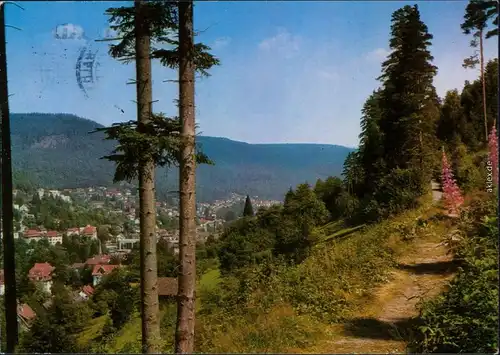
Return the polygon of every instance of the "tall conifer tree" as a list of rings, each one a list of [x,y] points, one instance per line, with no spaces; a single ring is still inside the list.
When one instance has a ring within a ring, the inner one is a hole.
[[[179,238],[179,261],[180,265],[178,281],[178,300],[175,348],[175,353],[194,353],[195,314],[196,261],[195,251],[196,247],[196,206],[195,183],[196,171],[195,148],[195,72],[196,68],[194,54],[195,50],[193,20],[193,1],[178,1],[179,27],[179,115],[181,122],[182,149],[180,159],[179,182],[180,197]]]
[[[390,47],[392,51],[388,58],[382,65],[382,74],[379,79],[383,82],[380,104],[382,115],[379,126],[383,137],[384,157],[389,171],[396,168],[407,169],[413,169],[419,173],[423,181],[430,177],[430,172],[437,146],[437,141],[435,136],[439,102],[433,83],[433,79],[437,72],[437,68],[431,63],[433,58],[429,50],[433,36],[428,32],[428,28],[421,20],[418,5],[404,7],[394,12],[392,19]]]
[[[254,214],[252,203],[250,198],[247,194],[244,207],[243,216],[253,216]]]
[[[471,0],[465,9],[464,21],[461,26],[464,34],[473,35],[473,39],[470,43],[471,47],[475,48],[479,47],[479,52],[465,59],[463,66],[466,68],[474,68],[478,63],[480,66],[480,72],[482,88],[482,102],[483,110],[484,132],[484,141],[488,141],[488,117],[486,95],[486,84],[484,76],[485,72],[484,53],[484,42],[485,36],[491,36],[495,35],[495,31],[491,31],[485,34],[486,29],[489,23],[496,14],[496,18],[494,21],[498,26],[498,14],[491,10],[496,10],[498,5],[497,1]]]

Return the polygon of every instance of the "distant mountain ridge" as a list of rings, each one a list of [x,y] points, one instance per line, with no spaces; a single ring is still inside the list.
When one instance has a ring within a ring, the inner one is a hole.
[[[345,157],[354,149],[341,146],[321,144],[251,144],[218,137],[198,136],[197,140],[206,154],[215,162],[214,166],[198,166],[197,183],[198,200],[203,201],[226,197],[231,192],[246,194],[267,198],[281,199],[288,188],[302,182],[314,183],[318,179],[333,175],[340,175]],[[68,114],[19,113],[11,115],[11,125],[13,152],[13,165],[15,169],[27,173],[35,182],[47,187],[62,188],[108,185],[112,183],[114,164],[100,158],[110,152],[114,147],[114,142],[105,140],[102,133],[88,133],[103,126],[93,121]],[[165,197],[169,190],[175,190],[177,185],[177,169],[169,170],[159,169],[157,176],[157,190],[160,197]]]

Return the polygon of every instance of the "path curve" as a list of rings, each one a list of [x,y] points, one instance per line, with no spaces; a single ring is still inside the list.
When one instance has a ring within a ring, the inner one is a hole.
[[[424,242],[416,246],[412,254],[400,259],[397,267],[392,273],[391,281],[381,286],[376,290],[373,303],[368,310],[364,310],[362,316],[355,317],[347,323],[339,326],[338,333],[329,343],[328,347],[331,353],[400,353],[405,351],[407,331],[410,326],[414,317],[419,315],[416,307],[419,300],[435,297],[444,290],[454,274],[456,266],[446,248],[442,243],[432,242]]]
[[[353,354],[370,353],[404,353],[406,349],[408,330],[418,313],[417,304],[420,300],[432,298],[444,291],[456,272],[456,265],[446,246],[440,241],[425,238],[416,241],[414,247],[411,252],[399,258],[397,266],[392,270],[389,282],[378,287],[370,304],[364,307],[362,314],[345,323],[334,327],[332,337],[327,346],[322,346],[322,350],[329,353],[349,353]],[[442,197],[442,191],[439,183],[432,181],[432,197],[435,205]]]

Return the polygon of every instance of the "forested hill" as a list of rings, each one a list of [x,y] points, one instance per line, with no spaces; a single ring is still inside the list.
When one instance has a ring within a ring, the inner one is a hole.
[[[215,166],[200,166],[198,170],[197,183],[199,200],[208,200],[224,197],[231,192],[254,195],[266,198],[281,198],[286,190],[304,181],[314,183],[316,179],[334,175],[340,175],[345,157],[353,150],[344,146],[311,144],[250,144],[223,138],[199,136],[198,140],[204,152],[215,162]],[[68,114],[49,114],[31,113],[29,114],[12,114],[13,165],[16,170],[28,174],[34,182],[42,186],[58,188],[111,184],[114,170],[114,164],[100,158],[110,152],[114,146],[113,142],[103,140],[103,133],[88,134],[95,129],[102,126],[96,122]],[[157,190],[160,195],[174,189],[177,181],[177,172],[160,169],[157,178]]]

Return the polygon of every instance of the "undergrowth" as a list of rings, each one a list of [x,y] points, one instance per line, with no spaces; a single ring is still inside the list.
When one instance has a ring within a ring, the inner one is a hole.
[[[419,324],[415,329],[414,338],[408,347],[412,352],[453,353],[495,353],[498,349],[498,221],[496,214],[496,199],[490,199],[484,200],[476,199],[462,215],[460,228],[461,236],[455,249],[456,258],[461,261],[461,267],[455,279],[451,282],[449,290],[440,296],[421,305]]]
[[[410,241],[426,232],[425,214],[429,209],[428,204],[416,210],[409,211],[397,217],[355,232],[345,238],[325,244],[318,245],[307,259],[299,265],[291,266],[283,262],[264,263],[258,266],[241,270],[236,274],[222,278],[216,288],[199,293],[203,307],[197,316],[196,351],[209,352],[288,352],[313,346],[320,337],[324,337],[324,330],[328,324],[336,323],[350,317],[370,296],[375,285],[388,280],[389,272],[399,254],[410,247]],[[409,231],[410,235],[402,235],[402,231]]]

